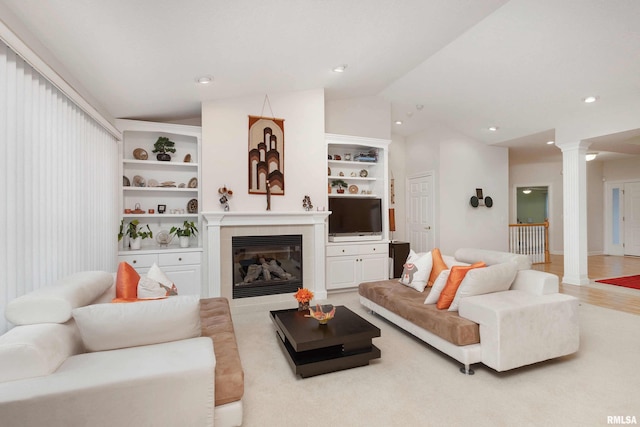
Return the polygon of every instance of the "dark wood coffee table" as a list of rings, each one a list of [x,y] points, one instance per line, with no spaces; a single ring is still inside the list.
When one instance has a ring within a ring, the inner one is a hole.
[[[279,339],[278,341],[288,361],[295,373],[304,378],[316,375],[362,366],[368,365],[370,360],[382,357],[380,350],[372,343],[372,339],[381,335],[380,329],[373,325],[344,306],[336,306],[335,317],[325,325],[321,325],[313,318],[304,317],[308,310],[300,311],[296,309],[280,310],[270,312]]]

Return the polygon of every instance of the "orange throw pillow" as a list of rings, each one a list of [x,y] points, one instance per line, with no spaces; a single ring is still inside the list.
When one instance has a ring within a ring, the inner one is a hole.
[[[432,268],[427,284],[428,287],[432,287],[435,282],[437,278],[443,270],[447,270],[448,268],[442,257],[442,255],[438,247],[432,250],[432,258],[433,262],[432,264]]]
[[[112,302],[118,302],[133,301],[137,300],[137,288],[140,277],[136,270],[129,264],[125,262],[121,262],[119,265],[116,277],[116,297]]]
[[[472,269],[477,268],[486,267],[485,262],[478,262],[468,266],[453,266],[450,271],[449,277],[445,286],[440,295],[436,305],[437,309],[448,309],[452,302],[459,287],[467,272]]]

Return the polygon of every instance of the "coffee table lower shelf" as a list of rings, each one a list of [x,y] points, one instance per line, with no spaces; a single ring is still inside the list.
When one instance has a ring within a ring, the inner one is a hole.
[[[370,361],[381,357],[381,351],[374,344],[368,350],[350,353],[341,352],[343,347],[339,346],[303,352],[296,352],[286,340],[283,341],[277,332],[279,346],[284,351],[286,359],[293,370],[295,374],[299,375],[303,378],[368,365]]]

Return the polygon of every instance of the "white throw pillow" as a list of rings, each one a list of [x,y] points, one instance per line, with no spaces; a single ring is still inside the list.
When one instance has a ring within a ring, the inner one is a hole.
[[[100,304],[83,307],[73,310],[73,316],[79,329],[85,346],[88,351],[99,351],[161,343],[201,336],[200,311],[199,295],[189,295],[187,296],[178,296],[166,299],[125,303]]]
[[[104,293],[114,282],[114,278],[111,273],[100,271],[85,271],[61,278],[53,285],[43,287],[13,300],[8,303],[5,310],[5,316],[7,320],[15,325],[23,325],[43,323],[66,323],[71,317],[72,309],[90,304]]]
[[[421,292],[423,292],[427,284],[433,264],[433,260],[431,252],[417,254],[412,250],[411,250],[404,265],[402,275],[399,280],[402,284],[413,288]]]
[[[450,306],[448,311],[458,311],[459,304],[461,299],[466,297],[508,290],[514,280],[518,270],[518,264],[511,262],[496,264],[483,268],[473,269],[468,272],[462,281]]]
[[[161,284],[170,288],[175,284],[172,282],[158,266],[155,262],[145,276]]]
[[[167,297],[167,290],[162,287],[160,283],[146,276],[141,276],[138,283],[137,292],[137,299],[158,299]]]
[[[447,282],[451,270],[443,270],[439,275],[431,288],[430,292],[427,296],[425,300],[424,304],[434,304],[438,302],[439,297]]]

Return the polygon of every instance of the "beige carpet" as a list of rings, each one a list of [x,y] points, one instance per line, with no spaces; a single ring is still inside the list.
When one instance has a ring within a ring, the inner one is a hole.
[[[383,334],[373,342],[382,350],[382,358],[367,366],[304,379],[294,376],[280,349],[267,309],[233,315],[245,375],[244,426],[368,426],[607,426],[607,416],[635,416],[640,424],[640,317],[586,304],[580,306],[581,332],[581,349],[577,354],[499,374],[482,364],[474,365],[476,375],[466,376],[458,372],[458,363],[379,317],[368,313],[359,303],[355,291],[330,296],[329,302],[344,305],[379,327]]]

